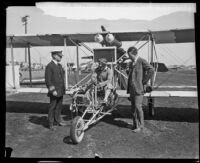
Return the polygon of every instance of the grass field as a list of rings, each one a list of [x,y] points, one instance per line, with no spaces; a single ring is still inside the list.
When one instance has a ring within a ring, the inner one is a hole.
[[[145,124],[145,129],[140,133],[134,133],[128,128],[128,124],[132,124],[130,105],[130,102],[124,98],[120,98],[117,110],[104,118],[98,123],[85,132],[85,135],[83,141],[77,145],[72,144],[70,137],[71,115],[70,117],[69,106],[71,102],[71,97],[67,95],[64,96],[62,115],[63,119],[67,122],[67,127],[58,127],[54,133],[48,129],[48,123],[47,119],[48,115],[49,99],[46,94],[28,93],[19,93],[19,94],[6,95],[6,137],[5,146],[13,149],[11,157],[34,158],[93,158],[97,155],[104,158],[182,158],[199,159],[199,113],[198,98],[182,98],[178,97],[162,98],[155,98],[155,117],[150,117],[148,113],[147,100],[148,99],[144,98],[143,105]],[[196,76],[196,71],[175,71],[177,72],[158,73],[156,84],[158,84],[164,81],[163,85],[197,85]]]

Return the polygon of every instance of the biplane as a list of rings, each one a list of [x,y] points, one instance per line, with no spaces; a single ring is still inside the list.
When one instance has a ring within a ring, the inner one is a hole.
[[[15,88],[15,81],[14,56],[14,48],[28,48],[29,64],[31,66],[30,52],[30,48],[36,46],[64,46],[64,55],[67,55],[66,50],[68,46],[77,46],[77,58],[79,57],[78,48],[86,48],[91,55],[84,58],[90,59],[96,63],[99,57],[106,57],[109,61],[108,63],[115,75],[113,81],[114,88],[109,97],[109,104],[105,106],[104,104],[100,102],[101,96],[99,94],[97,86],[93,83],[90,89],[92,97],[90,100],[84,96],[84,86],[85,80],[90,74],[89,74],[72,87],[69,87],[68,82],[68,72],[67,67],[65,70],[66,94],[72,95],[73,99],[70,109],[75,117],[73,120],[71,130],[71,137],[74,143],[78,143],[82,140],[85,130],[91,125],[95,123],[105,116],[111,113],[117,107],[117,101],[116,94],[120,97],[130,97],[126,92],[127,75],[126,71],[127,65],[126,51],[122,47],[122,41],[133,41],[135,46],[140,42],[145,42],[137,49],[139,50],[149,43],[150,45],[150,62],[156,70],[154,76],[150,81],[153,91],[144,94],[148,99],[149,113],[152,117],[154,114],[154,98],[161,97],[197,97],[197,91],[158,91],[153,89],[157,86],[154,86],[157,72],[166,72],[167,68],[163,63],[155,62],[156,52],[155,44],[176,43],[180,43],[195,42],[195,33],[194,29],[178,29],[159,31],[152,31],[126,32],[110,32],[106,30],[104,26],[101,26],[102,31],[94,33],[59,34],[47,34],[33,35],[29,34],[23,35],[11,35],[7,36],[7,45],[11,50],[13,82],[13,89],[19,92],[47,93],[47,88]],[[94,48],[92,49],[84,43],[92,43],[97,42],[103,46],[100,48]],[[30,85],[32,82],[31,69],[29,65]],[[79,61],[77,60],[77,69],[79,69]]]

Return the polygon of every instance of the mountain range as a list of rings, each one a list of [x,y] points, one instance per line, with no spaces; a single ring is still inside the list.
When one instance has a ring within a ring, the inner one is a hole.
[[[194,13],[188,12],[176,12],[166,15],[157,18],[150,21],[146,20],[132,20],[128,19],[108,20],[104,19],[86,20],[77,20],[69,19],[61,17],[54,17],[49,15],[45,15],[42,11],[36,8],[27,8],[20,10],[20,8],[11,10],[8,10],[7,15],[7,34],[24,34],[24,28],[20,20],[22,16],[26,15],[30,16],[28,20],[28,33],[34,34],[57,33],[64,33],[97,32],[101,32],[100,26],[103,25],[105,26],[107,30],[115,32],[132,31],[160,30],[180,28],[194,28]]]

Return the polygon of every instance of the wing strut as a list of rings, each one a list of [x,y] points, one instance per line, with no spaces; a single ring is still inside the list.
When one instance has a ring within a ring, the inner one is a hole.
[[[154,108],[154,101],[155,99],[151,97],[149,98],[148,99],[149,114],[150,116],[154,116],[155,113]],[[149,35],[149,39],[151,42],[151,59],[150,63],[153,63],[153,49],[154,51],[153,47],[154,43],[153,37],[151,32]],[[153,89],[154,80],[153,82],[153,79],[155,78],[151,78],[150,80],[150,84]]]
[[[67,60],[65,57],[65,89],[68,89],[68,69],[67,64]],[[67,49],[67,44],[66,37],[64,37],[64,45],[65,55],[66,58],[67,54],[67,50],[66,47]]]
[[[13,46],[13,37],[10,37],[11,43],[11,54],[12,68],[13,82],[13,88],[15,89],[16,88],[15,81],[15,73],[14,60]]]
[[[29,68],[29,75],[30,83],[30,87],[32,87],[32,78],[31,65],[31,61],[30,48],[30,44],[28,42],[28,54]]]
[[[79,46],[76,46],[77,52],[77,83],[79,80],[80,71],[79,66]]]

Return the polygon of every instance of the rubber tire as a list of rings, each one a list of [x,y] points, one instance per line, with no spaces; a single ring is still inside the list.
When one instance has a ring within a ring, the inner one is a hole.
[[[77,116],[73,119],[72,124],[70,130],[70,135],[71,139],[74,144],[77,144],[81,142],[84,136],[84,131],[81,131],[83,132],[79,135],[77,135],[77,127],[80,123],[80,128],[83,127],[84,127],[84,123],[83,119],[79,116]]]

